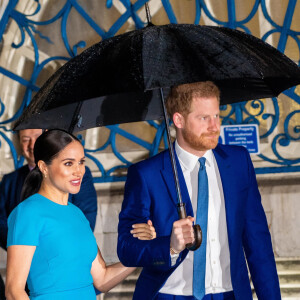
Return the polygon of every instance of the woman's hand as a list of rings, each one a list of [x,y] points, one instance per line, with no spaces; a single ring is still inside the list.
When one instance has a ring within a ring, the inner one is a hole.
[[[143,223],[137,224],[132,225],[133,229],[130,232],[133,236],[141,240],[151,240],[156,238],[156,232],[151,220],[147,220],[149,221],[147,223]]]

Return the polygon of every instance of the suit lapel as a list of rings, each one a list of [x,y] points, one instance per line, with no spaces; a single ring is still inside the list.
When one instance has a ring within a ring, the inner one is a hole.
[[[166,151],[162,154],[164,155],[163,160],[163,167],[161,171],[162,175],[168,191],[173,203],[176,207],[177,209],[177,195],[176,190],[175,181],[172,168],[170,155],[168,151]],[[178,176],[180,187],[183,204],[184,202],[186,206],[186,212],[188,216],[194,216],[194,215],[190,199],[186,185],[182,170],[174,147],[175,158],[176,162]]]
[[[236,196],[231,188],[232,184],[231,183],[232,176],[234,176],[232,167],[229,161],[229,157],[228,156],[219,145],[213,150],[213,151],[218,167],[221,179],[224,197],[225,205],[225,209],[229,244],[234,241],[233,237],[234,233],[234,225],[235,227],[234,220],[235,200]]]
[[[236,197],[232,194],[231,185],[231,179],[234,174],[231,174],[233,171],[231,167],[227,153],[218,145],[213,151],[215,157],[217,162],[222,184],[223,189],[226,212],[226,216],[228,236],[231,236],[231,233],[233,233],[234,223],[234,219],[232,206],[235,201],[231,201]],[[167,189],[173,204],[177,208],[177,199],[176,190],[173,173],[172,169],[170,156],[168,151],[163,151],[163,166],[161,172],[163,178]],[[174,150],[177,169],[181,192],[182,196],[182,200],[186,205],[187,215],[194,216],[194,215],[190,199],[186,185],[181,167],[175,150]]]

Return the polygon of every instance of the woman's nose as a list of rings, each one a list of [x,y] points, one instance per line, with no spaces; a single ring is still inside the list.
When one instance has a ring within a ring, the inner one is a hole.
[[[77,176],[82,176],[83,171],[81,165],[77,164],[74,166],[74,174]]]

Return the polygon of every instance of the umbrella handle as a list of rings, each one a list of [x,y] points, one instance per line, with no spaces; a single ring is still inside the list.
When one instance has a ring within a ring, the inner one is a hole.
[[[201,246],[202,242],[202,231],[200,227],[200,225],[196,224],[194,226],[193,224],[194,234],[194,238],[195,238],[194,242],[186,245],[186,248],[191,251],[195,251],[196,250]]]
[[[191,251],[194,251],[198,249],[202,243],[202,231],[200,227],[200,225],[196,224],[194,226],[193,224],[194,233],[194,237],[195,239],[193,243],[190,243],[186,245],[186,248]],[[177,205],[177,209],[179,217],[179,219],[183,219],[187,217],[186,213],[185,204],[186,203],[181,203]]]

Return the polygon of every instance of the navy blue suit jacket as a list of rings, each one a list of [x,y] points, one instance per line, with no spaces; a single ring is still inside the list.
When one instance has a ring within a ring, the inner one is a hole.
[[[29,168],[27,164],[11,173],[4,175],[0,185],[0,246],[4,249],[6,249],[7,233],[8,230],[7,225],[7,219],[12,210],[20,203],[21,192],[25,179],[29,172]],[[97,197],[95,189],[93,184],[93,180],[91,172],[87,166],[86,171],[84,175],[79,193],[69,195],[69,201],[81,209],[90,223],[91,229],[94,230],[95,226],[97,211]]]
[[[182,251],[175,266],[171,266],[170,253],[170,238],[173,222],[178,220],[176,193],[169,154],[166,150],[156,156],[129,167],[125,189],[124,200],[119,218],[117,251],[120,261],[127,266],[139,266],[144,267],[137,283],[133,299],[153,299],[173,271],[186,257],[188,250]],[[251,275],[258,298],[262,300],[274,300],[281,299],[278,279],[270,235],[257,184],[253,166],[248,152],[244,147],[219,145],[213,150],[218,166],[222,183],[225,201],[227,226],[230,254],[231,281],[236,299],[247,300],[253,299],[249,281],[246,261],[247,260]],[[157,233],[157,238],[149,241],[143,241],[133,238],[129,232],[133,223],[145,223],[148,219],[152,220]],[[187,215],[193,216],[193,210],[181,168],[176,157],[183,202],[186,204]]]

